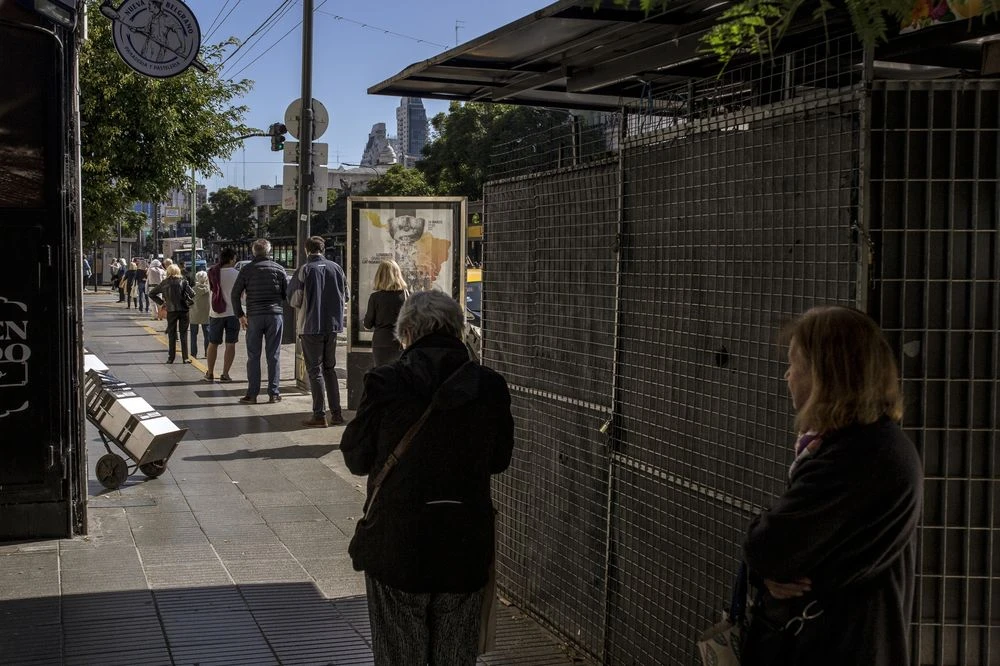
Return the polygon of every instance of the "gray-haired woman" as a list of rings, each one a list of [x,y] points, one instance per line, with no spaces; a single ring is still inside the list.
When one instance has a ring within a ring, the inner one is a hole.
[[[363,394],[356,417],[347,425],[340,445],[347,465],[354,474],[369,475],[365,519],[359,522],[350,549],[355,569],[365,571],[375,665],[472,665],[476,661],[483,593],[494,551],[494,519],[490,490],[490,477],[508,468],[513,446],[513,426],[507,382],[497,373],[470,361],[463,339],[464,313],[454,299],[438,290],[412,294],[401,308],[395,331],[404,349],[398,361],[371,369],[365,376]],[[383,481],[373,502],[376,480],[390,456],[413,425],[425,417],[408,448]]]

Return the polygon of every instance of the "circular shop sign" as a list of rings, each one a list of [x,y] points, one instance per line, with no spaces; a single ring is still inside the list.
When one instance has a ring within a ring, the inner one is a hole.
[[[195,62],[200,46],[200,27],[192,11],[181,0],[126,0],[116,10],[109,5],[101,6],[101,13],[113,20],[114,43],[119,54],[128,65],[141,74],[157,78],[168,78],[182,73]]]

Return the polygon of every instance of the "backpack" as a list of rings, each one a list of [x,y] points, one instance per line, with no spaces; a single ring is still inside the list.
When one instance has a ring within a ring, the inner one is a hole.
[[[224,313],[227,309],[227,304],[221,286],[221,269],[219,265],[215,265],[210,268],[208,272],[209,281],[211,296],[211,306],[213,311],[218,314]]]

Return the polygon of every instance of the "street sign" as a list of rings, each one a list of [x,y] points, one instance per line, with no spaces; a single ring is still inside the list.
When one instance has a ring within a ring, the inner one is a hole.
[[[284,122],[289,133],[293,138],[300,139],[300,123],[302,112],[302,101],[301,98],[292,102],[285,111]],[[325,131],[329,125],[329,115],[327,110],[323,104],[314,98],[313,101],[313,140],[318,139]]]
[[[289,210],[297,210],[298,206],[299,180],[299,167],[295,165],[284,165],[283,170],[282,197],[282,209]],[[315,186],[314,184],[311,195],[311,211],[316,212],[327,211],[328,168],[324,166],[316,166],[313,172]]]
[[[326,166],[315,166],[313,170],[314,184],[311,195],[311,210],[314,212],[321,212],[327,210],[327,203],[328,169]]]
[[[313,142],[312,160],[313,168],[327,164],[328,160],[328,143]],[[300,154],[299,152],[300,142],[286,142],[284,146],[283,161],[287,164],[300,164]]]
[[[299,169],[297,165],[284,165],[283,170],[282,193],[282,209],[287,210],[296,210],[298,203],[298,173]]]

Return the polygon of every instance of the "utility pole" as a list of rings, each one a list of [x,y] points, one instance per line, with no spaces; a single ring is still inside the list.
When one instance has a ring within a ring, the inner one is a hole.
[[[193,287],[195,283],[195,275],[197,271],[196,253],[197,241],[196,231],[197,223],[196,218],[197,196],[197,185],[194,165],[191,168],[191,241],[190,266],[190,283]]]
[[[313,185],[312,152],[313,131],[312,62],[313,16],[313,0],[303,0],[302,69],[301,91],[302,109],[301,125],[299,135],[299,198],[296,240],[296,268],[305,264],[306,257],[304,245],[310,234],[311,197]]]
[[[464,27],[464,20],[455,20],[455,45],[458,46],[459,44],[459,29]]]

